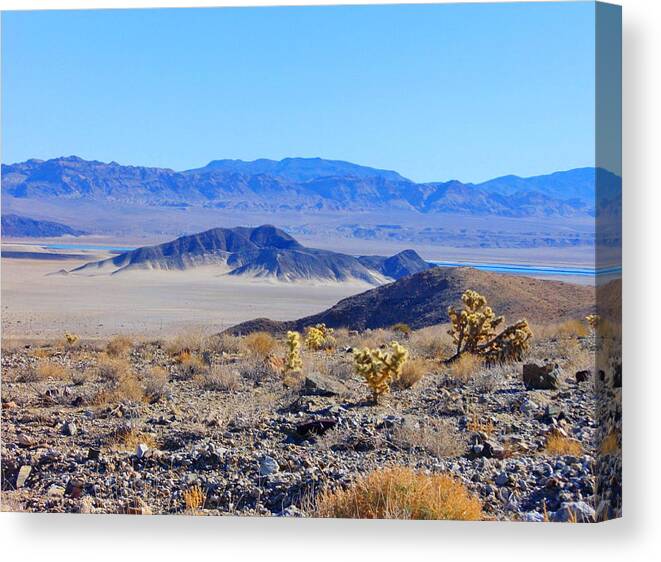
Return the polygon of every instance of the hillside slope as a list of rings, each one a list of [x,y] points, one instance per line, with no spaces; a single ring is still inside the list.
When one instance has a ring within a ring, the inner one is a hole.
[[[230,329],[231,333],[246,333],[263,330],[275,333],[293,329],[298,330],[322,322],[333,328],[343,327],[355,330],[382,328],[403,322],[416,329],[448,321],[447,310],[450,305],[458,306],[463,292],[467,289],[474,289],[486,296],[490,305],[496,312],[505,316],[506,321],[525,318],[532,322],[545,323],[583,317],[594,310],[595,293],[593,288],[555,281],[543,280],[481,271],[466,267],[450,268],[436,267],[345,299],[329,309],[315,315],[287,322],[275,322],[264,318],[240,324]]]

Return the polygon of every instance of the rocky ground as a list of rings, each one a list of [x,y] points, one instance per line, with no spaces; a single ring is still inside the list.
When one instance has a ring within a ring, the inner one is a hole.
[[[111,346],[54,344],[2,350],[2,493],[5,510],[95,513],[188,513],[218,515],[313,516],[316,492],[350,484],[359,476],[381,467],[402,465],[422,471],[451,473],[482,501],[485,519],[536,521],[593,521],[618,516],[621,508],[621,414],[620,405],[621,368],[587,371],[596,346],[593,337],[552,333],[537,338],[525,361],[486,369],[479,365],[467,374],[441,363],[433,334],[399,337],[419,362],[421,380],[399,385],[377,405],[371,404],[366,384],[353,372],[351,351],[357,344],[388,342],[393,333],[339,334],[335,349],[303,352],[304,370],[299,377],[282,377],[279,342],[273,350],[253,350],[237,338],[221,337],[212,346],[147,342]]]

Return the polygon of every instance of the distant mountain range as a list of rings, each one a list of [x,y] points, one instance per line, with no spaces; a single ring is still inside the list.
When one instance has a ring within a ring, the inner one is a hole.
[[[144,207],[224,209],[265,212],[292,211],[310,213],[318,212],[409,211],[428,214],[441,213],[512,217],[595,215],[595,184],[599,183],[604,206],[619,193],[622,184],[619,177],[603,169],[583,168],[527,178],[506,176],[477,184],[456,181],[415,183],[393,171],[375,169],[347,162],[312,158],[289,158],[279,161],[263,159],[247,162],[239,160],[216,160],[201,168],[179,172],[170,169],[142,167],[90,161],[73,156],[44,161],[34,160],[2,166],[2,195],[5,200],[33,200],[47,203],[51,206],[73,200]]]
[[[48,237],[58,237],[67,235],[74,236],[80,236],[87,233],[81,230],[78,230],[57,222],[38,220],[13,214],[7,214],[1,216],[1,231],[3,236],[14,237],[39,238]]]
[[[594,288],[559,282],[481,271],[467,267],[449,268],[435,267],[342,300],[328,310],[301,319],[283,322],[262,318],[242,323],[227,330],[235,334],[245,334],[257,331],[281,333],[287,330],[301,330],[318,323],[325,323],[328,327],[359,330],[384,328],[403,322],[416,329],[449,321],[447,314],[448,306],[460,304],[462,292],[470,288],[486,296],[489,304],[497,312],[504,315],[507,323],[524,318],[532,322],[546,323],[578,318],[594,312],[595,295]]]
[[[431,266],[412,250],[407,250],[391,257],[373,256],[357,257],[330,251],[305,247],[285,232],[271,225],[265,225],[255,228],[240,227],[232,228],[217,228],[197,234],[182,237],[163,244],[138,248],[104,260],[88,263],[74,269],[70,273],[87,275],[114,274],[135,270],[185,270],[203,266],[216,266],[220,272],[235,276],[268,277],[284,281],[310,280],[339,282],[350,281],[360,281],[376,285],[430,268]]]

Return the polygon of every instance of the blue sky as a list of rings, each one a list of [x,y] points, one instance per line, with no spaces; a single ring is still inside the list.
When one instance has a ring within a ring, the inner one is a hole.
[[[417,181],[448,180],[479,181],[511,173],[525,176],[594,164],[594,4],[593,3],[489,4],[288,8],[15,12],[2,13],[2,159],[4,163],[74,154],[88,159],[184,169],[202,166],[212,159],[302,156],[318,156],[391,169]]]

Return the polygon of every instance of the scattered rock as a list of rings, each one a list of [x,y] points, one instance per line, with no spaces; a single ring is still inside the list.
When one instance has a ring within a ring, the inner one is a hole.
[[[279,466],[277,461],[273,458],[265,454],[260,460],[259,465],[259,476],[268,476],[275,473],[279,471]]]
[[[32,467],[29,465],[24,465],[19,468],[16,480],[16,488],[18,489],[24,486],[32,471]]]
[[[63,425],[62,432],[63,434],[69,436],[73,436],[77,435],[78,430],[76,424],[72,422],[67,422]]]
[[[542,366],[535,364],[525,364],[523,367],[523,381],[527,390],[555,390],[559,388],[560,384],[560,371],[557,364],[548,363]]]
[[[312,435],[321,435],[333,428],[338,424],[336,418],[324,417],[322,418],[315,418],[296,424],[296,431],[301,437],[306,438]]]
[[[327,397],[340,395],[346,392],[346,387],[340,383],[318,373],[310,373],[305,379],[304,384],[303,393],[309,395],[327,396]]]
[[[590,378],[591,372],[588,370],[580,370],[582,371],[577,371],[575,374],[575,379],[577,383],[587,382]]]
[[[552,520],[556,522],[563,522],[574,521],[581,523],[589,523],[595,521],[595,510],[588,504],[582,501],[578,501],[576,502],[568,502],[562,503],[561,508],[554,513]]]
[[[138,459],[141,459],[145,457],[149,450],[149,448],[146,444],[142,443],[141,443],[137,445],[136,449],[136,453],[135,453]]]

